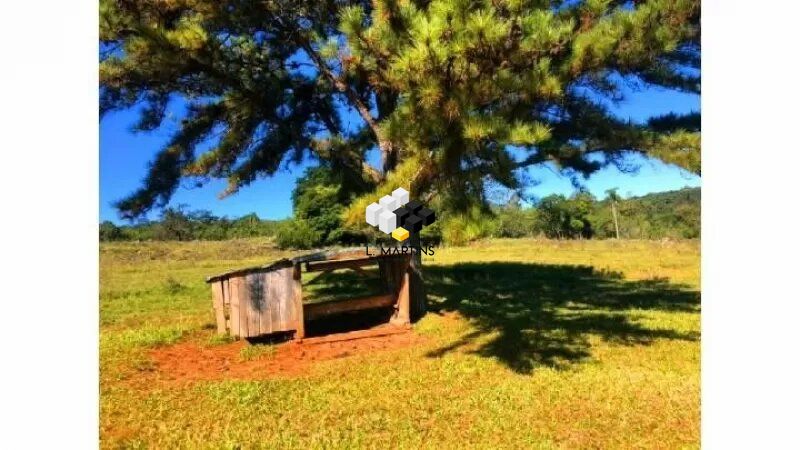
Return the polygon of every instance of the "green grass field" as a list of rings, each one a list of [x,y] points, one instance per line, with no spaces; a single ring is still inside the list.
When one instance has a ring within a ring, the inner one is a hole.
[[[210,291],[203,277],[233,268],[261,264],[292,253],[275,250],[266,240],[175,243],[102,243],[100,254],[101,447],[308,448],[682,448],[699,446],[700,404],[700,331],[699,242],[593,241],[489,240],[464,248],[440,248],[424,265],[431,312],[413,327],[420,344],[317,362],[301,374],[281,375],[259,380],[226,380],[177,383],[162,379],[149,351],[187,341],[210,347],[227,342],[214,336]],[[241,359],[269,358],[272,349],[244,348]]]

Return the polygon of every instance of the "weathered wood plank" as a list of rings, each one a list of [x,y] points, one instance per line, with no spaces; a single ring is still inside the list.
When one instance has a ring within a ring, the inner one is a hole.
[[[240,336],[245,338],[250,336],[249,331],[249,325],[250,295],[246,281],[245,276],[237,276],[232,279],[240,300],[239,311],[240,312],[239,319],[239,324]]]
[[[231,300],[230,283],[228,279],[222,280],[223,294],[223,306],[225,315],[226,323],[226,329],[230,335],[231,331]]]
[[[285,300],[282,304],[281,313],[281,325],[283,330],[287,331],[292,330],[296,330],[296,313],[294,291],[293,268],[288,269],[284,269],[281,280],[283,287],[283,291],[285,296]]]
[[[305,263],[311,261],[326,261],[356,259],[369,259],[364,253],[364,248],[358,247],[326,252],[318,252],[310,254],[298,256],[290,259],[282,259],[263,265],[232,270],[222,273],[207,277],[205,282],[210,283],[221,280],[230,279],[250,273],[257,272],[261,273],[293,266],[298,263]],[[387,259],[401,256],[402,255],[376,255],[376,259]]]
[[[223,290],[222,281],[211,283],[212,295],[212,299],[217,327],[217,334],[224,334],[226,331],[225,324]]]
[[[277,332],[282,331],[282,325],[280,315],[283,303],[294,300],[288,293],[284,292],[284,282],[283,280],[284,274],[283,269],[269,274],[267,278],[268,290],[269,311],[265,313],[271,325],[271,332]]]
[[[240,323],[241,312],[240,311],[240,296],[238,291],[238,287],[236,282],[237,278],[236,277],[228,279],[228,285],[231,301],[231,316],[230,335],[236,337],[242,337]]]
[[[284,292],[283,275],[282,271],[276,271],[269,274],[268,280],[270,296],[268,297],[269,305],[269,318],[271,325],[271,332],[275,332],[282,331],[282,326],[280,317],[282,305],[288,301],[293,301],[293,299],[288,292]]]
[[[292,272],[292,290],[294,303],[293,306],[295,310],[295,327],[296,331],[295,336],[296,339],[303,339],[305,336],[305,311],[302,298],[301,269],[299,263],[294,265]]]
[[[228,279],[218,281],[220,282],[223,298],[223,316],[225,325],[225,329],[229,334],[230,326],[230,289]]]
[[[265,273],[252,273],[242,278],[246,281],[249,302],[248,313],[248,336],[253,337],[262,334],[260,326],[262,312],[266,307],[266,303],[264,300],[264,293],[263,289]]]
[[[286,331],[286,327],[284,321],[284,315],[286,314],[288,306],[294,302],[293,293],[288,287],[286,277],[291,277],[292,269],[284,269],[274,272],[270,281],[274,286],[274,297],[270,299],[274,302],[274,306],[271,311],[273,324],[273,332]]]
[[[320,260],[318,254],[286,266],[285,261],[264,268],[260,271],[238,272],[234,275],[212,282],[212,300],[218,332],[228,331],[234,337],[252,337],[277,332],[295,330],[297,339],[305,337],[305,321],[345,312],[395,306],[395,313],[392,317],[392,322],[406,324],[414,313],[415,289],[418,282],[409,269],[410,255],[381,256],[372,258],[348,254],[346,259]],[[312,272],[327,272],[338,269],[350,269],[362,272],[361,267],[379,265],[379,271],[388,293],[380,295],[315,304],[303,305],[301,270],[304,264]]]
[[[358,311],[393,306],[396,301],[396,293],[358,298],[319,303],[315,303],[303,305],[304,309],[304,315],[306,320],[312,320],[331,315],[346,312]]]
[[[271,280],[270,282],[271,272],[263,274],[263,282],[261,286],[259,286],[261,295],[263,300],[263,308],[258,311],[258,319],[261,334],[267,334],[271,333],[273,328],[269,310],[273,307],[272,304],[273,300],[271,297]]]
[[[322,336],[308,338],[303,342],[312,345],[327,343],[349,341],[367,338],[372,338],[397,334],[409,333],[409,328],[396,326],[385,326],[376,328],[352,331],[348,332],[331,334]]]
[[[365,257],[365,253],[363,247],[359,247],[357,248],[352,248],[329,252],[325,256],[325,260],[333,260],[350,259],[362,257]]]
[[[210,283],[223,279],[230,279],[243,276],[252,273],[262,273],[273,270],[286,267],[291,267],[293,263],[291,260],[285,258],[265,265],[237,269],[207,277],[205,282]]]
[[[338,260],[322,261],[309,262],[305,264],[308,272],[327,271],[346,268],[359,268],[365,266],[378,264],[378,259],[366,257],[364,258],[342,259]]]

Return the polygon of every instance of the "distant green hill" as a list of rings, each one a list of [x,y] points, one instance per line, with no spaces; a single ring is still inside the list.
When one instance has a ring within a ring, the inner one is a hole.
[[[662,206],[675,206],[683,204],[696,204],[699,206],[701,198],[701,187],[695,187],[691,188],[687,187],[679,190],[652,193],[637,197],[632,197],[623,201],[635,201]]]
[[[649,239],[669,237],[674,238],[700,238],[700,211],[701,189],[697,188],[685,188],[680,190],[648,194],[643,196],[624,199],[619,202],[619,211],[620,233],[622,238],[634,238]],[[610,211],[610,203],[608,199],[598,202],[597,217],[597,230],[598,237],[613,237],[613,223]]]

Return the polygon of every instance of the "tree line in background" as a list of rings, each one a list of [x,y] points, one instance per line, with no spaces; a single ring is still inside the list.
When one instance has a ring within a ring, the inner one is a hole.
[[[588,192],[579,192],[570,196],[552,195],[542,198],[531,207],[523,207],[517,197],[513,197],[507,204],[469,210],[462,214],[443,218],[423,231],[423,237],[451,245],[460,245],[478,239],[490,237],[520,237],[537,236],[559,239],[604,239],[618,237],[628,239],[700,238],[700,188],[685,188],[680,190],[622,199],[613,190],[601,201]],[[342,216],[349,198],[342,197],[342,192],[349,192],[329,169],[311,168],[292,194],[295,218],[278,221],[263,220],[252,214],[236,219],[217,217],[206,211],[191,212],[179,207],[164,210],[159,220],[131,225],[118,226],[107,221],[100,225],[100,241],[171,240],[219,240],[250,237],[272,237],[282,248],[308,248],[329,245],[353,245],[387,238],[371,228],[351,229],[343,225]]]
[[[125,225],[119,226],[109,221],[105,221],[100,224],[100,241],[148,241],[152,240],[163,241],[218,240],[252,237],[274,236],[277,228],[282,221],[264,220],[260,219],[256,214],[250,214],[237,219],[232,219],[214,216],[210,211],[187,211],[183,206],[164,209],[158,221],[145,221],[132,225]]]

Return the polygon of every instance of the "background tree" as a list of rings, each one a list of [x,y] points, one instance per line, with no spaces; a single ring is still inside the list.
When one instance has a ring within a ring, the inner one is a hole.
[[[109,221],[105,221],[100,224],[99,229],[99,241],[114,241],[123,239],[123,234],[121,228],[117,226],[113,223]]]
[[[252,213],[234,220],[230,225],[227,234],[233,237],[240,238],[253,237],[262,235],[262,222],[256,214]]]
[[[194,236],[194,227],[192,222],[185,210],[185,205],[180,205],[176,208],[166,208],[161,215],[160,221],[155,230],[155,237],[159,240],[175,240],[180,241],[191,240]]]
[[[533,234],[537,219],[537,210],[534,208],[522,209],[520,205],[520,198],[515,193],[503,207],[496,208],[496,226],[495,232],[498,237],[502,237],[517,238]]]
[[[307,248],[338,243],[351,243],[354,236],[348,236],[348,231],[343,228],[342,217],[345,207],[354,196],[365,191],[369,186],[362,183],[350,183],[342,172],[333,170],[328,163],[324,165],[307,169],[298,182],[292,193],[294,220],[279,231],[277,239],[282,246],[299,246]]]
[[[590,218],[595,200],[589,192],[580,192],[569,198],[560,195],[551,195],[542,199],[537,206],[539,223],[543,234],[550,238],[590,238],[595,234]]]
[[[269,0],[262,2],[187,0],[152,2],[145,0],[100,0],[101,112],[143,106],[135,130],[147,131],[160,127],[171,101],[179,96],[189,102],[179,128],[155,157],[140,189],[117,204],[123,217],[134,218],[168,202],[183,177],[201,183],[212,177],[229,180],[223,196],[308,155],[330,164],[343,175],[366,186],[378,186],[376,192],[353,203],[347,221],[359,224],[362,207],[371,199],[400,185],[409,186],[414,196],[439,196],[443,207],[460,212],[486,200],[482,191],[487,180],[514,189],[521,189],[520,168],[549,162],[577,180],[608,164],[621,164],[626,153],[641,152],[699,173],[699,115],[669,116],[638,124],[616,118],[605,106],[608,100],[622,100],[622,87],[629,82],[699,93],[699,0],[587,1],[532,0],[324,1]],[[346,108],[358,113],[362,123],[346,128],[341,117]],[[368,149],[379,149],[382,163],[376,169],[365,162]],[[211,149],[200,152],[200,143],[211,143]]]

